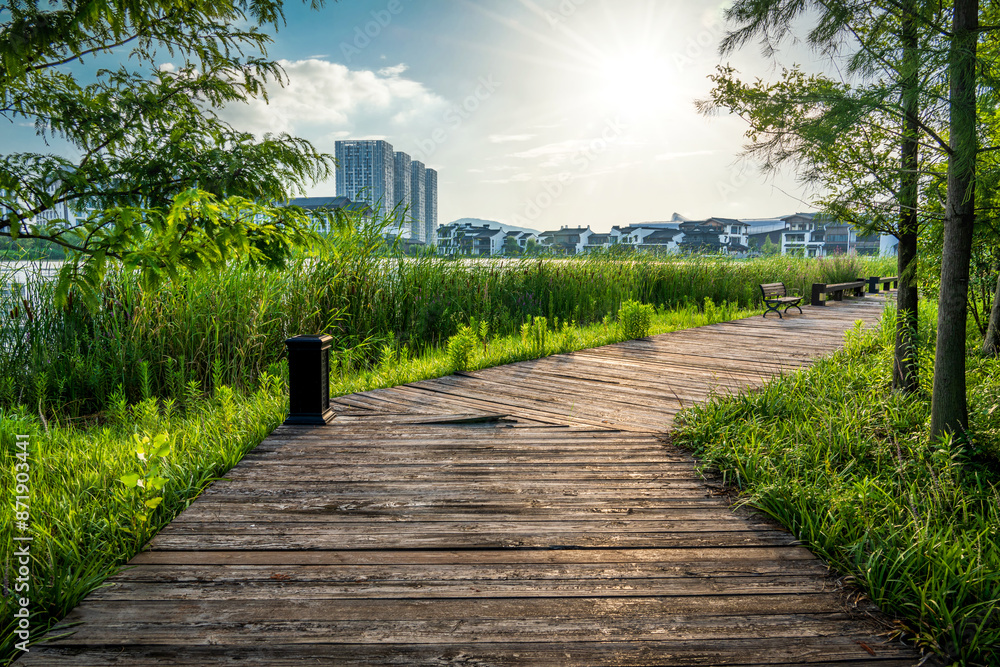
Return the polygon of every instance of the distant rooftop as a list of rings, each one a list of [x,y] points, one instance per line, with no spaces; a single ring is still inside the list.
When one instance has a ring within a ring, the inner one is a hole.
[[[371,206],[364,202],[352,202],[347,196],[328,196],[324,197],[310,197],[296,198],[289,201],[288,205],[298,206],[307,210],[332,210],[345,209],[351,211],[358,211],[364,213],[368,213],[372,212]]]

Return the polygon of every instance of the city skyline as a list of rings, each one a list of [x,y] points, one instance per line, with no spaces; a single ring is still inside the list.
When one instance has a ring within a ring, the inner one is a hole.
[[[346,139],[335,142],[336,168],[336,195],[357,202],[365,202],[384,217],[399,216],[396,232],[408,238],[433,245],[437,224],[438,196],[437,171],[402,151],[395,151],[393,146],[385,140],[368,140]]]
[[[710,119],[698,114],[693,104],[712,89],[707,78],[719,64],[731,63],[747,76],[773,77],[776,67],[751,47],[722,59],[716,48],[725,31],[718,0],[666,3],[647,0],[447,0],[426,4],[409,0],[374,0],[366,2],[333,3],[316,12],[298,4],[286,6],[287,24],[274,37],[267,56],[279,60],[285,72],[284,85],[269,84],[268,98],[225,107],[219,114],[236,128],[258,134],[285,132],[311,140],[320,152],[335,154],[335,141],[350,138],[384,140],[415,160],[440,167],[440,220],[477,217],[542,228],[584,224],[603,231],[635,221],[668,219],[675,210],[690,216],[765,216],[774,211],[811,210],[812,195],[801,188],[790,173],[767,179],[737,159],[745,127],[740,119],[724,114]],[[36,136],[33,126],[12,124],[4,137],[9,149],[73,154],[58,138]],[[781,51],[782,63],[800,62],[809,71],[820,69],[817,56],[794,44]],[[120,53],[93,57],[77,67],[85,72],[119,64]],[[307,188],[303,195],[328,195],[335,186],[333,179]],[[164,52],[160,68],[178,67]]]

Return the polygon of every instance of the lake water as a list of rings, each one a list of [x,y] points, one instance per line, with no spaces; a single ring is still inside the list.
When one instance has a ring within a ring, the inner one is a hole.
[[[25,284],[30,276],[36,276],[48,280],[53,279],[63,263],[62,261],[0,261],[0,284],[7,286],[13,283]]]

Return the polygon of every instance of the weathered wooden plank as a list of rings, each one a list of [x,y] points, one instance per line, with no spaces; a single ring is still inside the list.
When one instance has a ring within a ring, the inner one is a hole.
[[[349,503],[364,499],[392,499],[396,502],[423,503],[460,502],[478,503],[490,498],[509,497],[519,500],[558,497],[581,499],[616,499],[624,503],[644,500],[720,503],[710,490],[702,485],[691,485],[684,487],[673,485],[669,488],[610,488],[568,487],[564,484],[530,485],[493,485],[479,484],[472,488],[465,484],[447,486],[439,481],[431,490],[426,483],[408,483],[353,485],[349,486],[324,483],[259,482],[252,485],[214,485],[205,491],[201,497],[215,499],[256,499],[260,501],[292,499],[303,502]]]
[[[214,581],[183,582],[118,581],[91,594],[93,600],[125,602],[136,599],[179,600],[227,600],[231,601],[273,599],[279,600],[400,599],[512,598],[543,598],[602,597],[608,599],[641,595],[703,598],[715,595],[795,595],[832,590],[832,585],[814,574],[762,575],[751,577],[677,578],[657,578],[650,576],[641,581],[608,575],[600,578],[536,579],[513,578],[502,580],[437,580],[427,577],[414,580],[391,581],[365,578],[364,574],[353,580],[334,580],[326,582],[304,582],[295,580],[292,574],[276,568],[272,574],[281,580],[238,580],[230,583]]]
[[[665,515],[675,520],[694,521],[727,520],[716,505],[670,507],[668,503],[655,503],[643,502],[644,507],[607,501],[603,503],[586,502],[555,504],[528,503],[482,504],[451,507],[440,504],[418,506],[390,501],[352,504],[348,506],[306,502],[250,503],[204,502],[197,505],[175,520],[182,521],[205,522],[224,517],[233,522],[273,519],[278,516],[287,522],[321,521],[325,523],[360,521],[379,523],[433,519],[442,522],[500,522],[515,516],[530,521],[558,517],[562,520],[571,521],[593,520],[597,517],[620,517],[632,522],[661,521]],[[733,520],[745,520],[740,515],[728,515]]]
[[[167,665],[197,667],[213,664],[267,665],[275,667],[289,667],[307,664],[366,665],[461,664],[496,665],[550,665],[563,667],[617,665],[680,667],[711,664],[746,667],[821,664],[825,667],[855,666],[864,661],[884,667],[912,666],[917,663],[912,651],[894,645],[884,649],[876,638],[864,638],[879,649],[875,656],[870,656],[861,645],[864,641],[825,637],[795,641],[785,638],[766,640],[720,640],[707,645],[704,640],[690,640],[686,642],[615,642],[595,640],[588,642],[509,642],[473,645],[445,642],[436,645],[390,644],[284,644],[277,642],[265,645],[249,644],[210,646],[180,644],[166,648],[155,644],[122,645],[118,642],[93,646],[74,644],[54,645],[46,651],[43,664],[55,666],[146,665]]]
[[[660,442],[652,433],[669,429],[675,412],[716,392],[743,391],[839,347],[853,320],[875,321],[881,305],[842,302],[779,321],[756,318],[338,398],[335,424],[319,427],[280,427],[229,474],[210,488],[121,573],[69,615],[73,636],[32,649],[24,664],[380,664],[442,663],[591,665],[612,664],[914,664],[916,653],[874,637],[872,626],[842,606],[825,567],[772,522],[746,510],[732,511],[718,489],[696,474],[692,457]],[[792,346],[780,365],[773,364],[774,350]],[[508,414],[518,423],[496,422]]]
[[[809,551],[800,546],[767,547],[766,546],[731,548],[687,548],[532,550],[493,550],[457,551],[315,550],[294,552],[282,551],[223,551],[201,550],[194,552],[172,551],[144,551],[130,563],[135,565],[240,566],[287,564],[308,565],[432,565],[473,563],[481,566],[492,565],[574,564],[657,563],[663,566],[679,562],[694,568],[699,563],[723,562],[728,566],[738,567],[747,562],[802,561],[819,562]]]
[[[759,581],[768,576],[809,576],[809,582],[818,581],[828,573],[826,566],[814,559],[794,561],[772,560],[713,561],[597,563],[566,562],[558,563],[490,563],[470,562],[427,563],[292,565],[207,565],[188,562],[182,565],[142,565],[126,570],[116,577],[113,585],[99,592],[95,598],[108,599],[121,596],[120,584],[145,582],[175,585],[207,582],[213,588],[248,582],[282,586],[287,582],[323,584],[373,582],[497,582],[579,581],[611,579],[618,581],[633,580],[633,591],[648,591],[642,580],[689,579],[710,587],[715,577],[738,582],[748,579]],[[722,592],[714,588],[710,594]]]
[[[407,644],[415,645],[451,642],[473,646],[502,642],[543,642],[556,635],[564,642],[589,642],[597,635],[607,642],[654,641],[668,643],[745,640],[828,638],[833,634],[846,634],[859,631],[859,623],[846,614],[802,615],[762,615],[749,618],[737,616],[711,616],[666,614],[649,617],[622,614],[611,611],[585,619],[554,617],[512,617],[499,624],[495,618],[441,619],[416,620],[396,619],[372,625],[370,621],[346,619],[323,621],[308,620],[278,621],[254,614],[250,618],[226,622],[207,619],[198,624],[214,643],[241,643],[262,644],[273,642],[309,644],[350,642]],[[137,636],[146,644],[172,644],[181,637],[183,623],[171,623],[158,619],[102,619],[103,632],[95,633],[91,641],[109,644],[120,640],[122,634]]]
[[[306,482],[311,481],[360,482],[437,480],[444,478],[450,482],[508,481],[527,480],[576,482],[652,481],[673,479],[702,481],[693,470],[664,470],[661,465],[649,463],[568,465],[559,463],[523,465],[465,465],[452,463],[405,464],[366,466],[327,464],[320,468],[313,462],[286,461],[249,462],[228,472],[226,476],[230,481],[283,480]]]
[[[151,548],[189,551],[203,549],[350,549],[535,548],[616,548],[657,547],[770,546],[795,544],[794,539],[785,531],[767,530],[721,531],[699,530],[689,532],[649,532],[593,531],[561,533],[527,533],[515,530],[485,534],[457,531],[401,533],[394,531],[378,534],[345,535],[337,531],[324,530],[310,531],[262,526],[231,527],[224,531],[213,526],[200,532],[186,531],[190,524],[179,523],[173,531],[161,533],[151,541]]]

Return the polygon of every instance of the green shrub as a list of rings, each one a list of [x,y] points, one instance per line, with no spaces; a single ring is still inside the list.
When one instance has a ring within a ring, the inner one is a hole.
[[[469,326],[463,326],[457,333],[448,340],[447,346],[447,350],[453,371],[463,371],[468,369],[470,358],[477,346],[478,338],[474,330]]]
[[[538,316],[523,324],[521,328],[521,338],[523,342],[532,353],[539,356],[545,353],[548,335],[548,322],[546,317]]]
[[[618,312],[618,323],[623,335],[627,339],[633,339],[644,338],[648,336],[654,310],[653,306],[632,300],[623,302]]]

